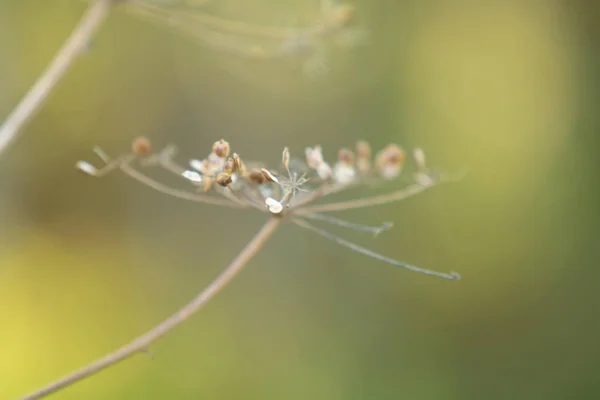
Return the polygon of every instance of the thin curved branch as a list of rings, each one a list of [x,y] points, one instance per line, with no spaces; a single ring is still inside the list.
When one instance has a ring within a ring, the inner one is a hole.
[[[56,85],[65,74],[74,61],[106,18],[113,0],[93,0],[87,10],[74,30],[46,69],[11,113],[0,128],[0,153],[6,149],[15,139],[18,133],[43,103]]]
[[[410,271],[450,280],[457,280],[461,279],[461,275],[455,272],[445,273],[426,269],[413,265],[402,262],[380,254],[339,237],[329,232],[319,228],[311,224],[304,220],[296,218],[292,218],[291,221],[301,227],[316,233],[321,236],[351,250],[394,266],[406,269]]]
[[[33,400],[42,398],[95,374],[102,370],[145,350],[152,343],[185,321],[200,309],[226,286],[243,268],[253,256],[257,253],[279,225],[282,220],[281,218],[272,217],[268,221],[232,262],[214,281],[185,306],[158,325],[129,343],[111,353],[72,373],[38,390],[21,398],[20,400]]]
[[[119,167],[124,173],[130,177],[159,192],[178,198],[185,200],[202,203],[233,208],[244,208],[248,206],[240,202],[236,202],[230,199],[229,200],[217,198],[213,198],[208,196],[188,192],[172,188],[161,183],[143,174],[127,164],[123,164]]]
[[[415,195],[435,186],[435,184],[428,185],[414,184],[400,190],[387,194],[340,202],[306,207],[296,210],[295,213],[303,216],[311,213],[320,212],[342,211],[359,208],[368,207],[390,203],[395,201],[399,201]]]

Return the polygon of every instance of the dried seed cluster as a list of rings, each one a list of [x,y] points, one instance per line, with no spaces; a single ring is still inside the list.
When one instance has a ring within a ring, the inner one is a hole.
[[[393,179],[399,176],[403,169],[406,158],[405,151],[393,143],[377,152],[373,159],[371,146],[365,141],[357,142],[354,150],[341,148],[332,167],[325,159],[321,145],[305,148],[303,160],[294,159],[288,148],[284,148],[281,158],[281,169],[269,169],[258,163],[244,161],[239,154],[232,152],[230,144],[223,139],[216,141],[206,159],[191,159],[188,168],[178,165],[173,159],[177,150],[171,145],[157,153],[152,153],[153,146],[147,138],[141,137],[134,140],[130,153],[124,154],[112,160],[99,148],[94,150],[106,164],[101,170],[84,161],[78,161],[77,168],[90,175],[100,177],[117,168],[130,177],[154,189],[178,198],[208,204],[238,208],[253,208],[278,216],[284,216],[292,222],[342,246],[393,265],[414,271],[447,279],[458,279],[459,275],[455,273],[448,274],[425,269],[388,258],[350,242],[311,224],[308,220],[315,220],[349,229],[377,234],[391,227],[388,222],[376,227],[351,223],[323,213],[380,205],[401,200],[419,193],[449,178],[427,168],[425,154],[421,148],[414,149],[413,156],[416,167],[413,184],[390,193],[344,201],[321,204],[313,204],[318,200],[335,193],[364,184]],[[142,172],[141,167],[159,166],[199,186],[204,193],[199,194],[173,188],[157,181]]]
[[[339,150],[336,162],[331,166],[325,160],[321,145],[305,148],[304,161],[293,159],[288,148],[284,148],[281,159],[282,171],[264,168],[255,163],[246,164],[238,153],[232,152],[230,144],[226,140],[221,139],[213,143],[211,151],[205,159],[194,159],[189,162],[190,169],[178,166],[172,159],[176,150],[170,147],[155,155],[151,154],[153,146],[146,137],[138,137],[132,144],[132,155],[127,160],[138,158],[146,160],[145,166],[158,163],[167,169],[180,175],[195,184],[199,184],[204,192],[216,191],[239,205],[252,206],[265,209],[274,214],[280,214],[286,209],[306,204],[328,193],[361,183],[368,183],[378,179],[390,180],[396,178],[402,171],[406,158],[405,150],[392,143],[380,150],[372,160],[373,152],[369,143],[365,141],[357,141],[354,150],[343,148]],[[437,178],[428,171],[425,164],[425,153],[420,149],[415,149],[414,154],[417,170],[414,181],[423,186],[433,185]],[[87,163],[80,163],[78,168],[94,175],[95,169]]]

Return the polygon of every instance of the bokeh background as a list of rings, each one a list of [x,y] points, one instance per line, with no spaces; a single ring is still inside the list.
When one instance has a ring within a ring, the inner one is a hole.
[[[96,162],[91,149],[97,144],[113,155],[128,151],[132,138],[144,133],[159,147],[172,143],[181,147],[180,160],[206,156],[212,142],[224,136],[244,157],[276,163],[284,145],[300,156],[305,146],[321,143],[330,159],[339,148],[367,138],[376,149],[393,141],[407,148],[423,146],[432,165],[451,171],[467,167],[471,173],[460,183],[445,185],[401,203],[344,213],[344,218],[363,223],[395,222],[395,229],[375,239],[347,232],[347,236],[387,255],[428,268],[462,273],[462,282],[445,281],[400,270],[340,248],[292,225],[283,227],[235,281],[197,316],[152,346],[153,359],[140,355],[53,396],[57,399],[449,399],[594,399],[600,397],[599,239],[600,34],[597,2],[563,0],[513,1],[356,1],[359,23],[370,31],[370,45],[347,49],[327,47],[327,75],[307,75],[298,62],[257,61],[208,49],[164,26],[155,25],[117,9],[21,137],[0,159],[0,399],[14,399],[114,349],[151,327],[189,300],[227,265],[261,225],[265,215],[188,203],[157,193],[117,173],[96,180],[73,169],[79,158]],[[0,5],[0,120],[6,116],[47,64],[87,6],[79,0],[1,0]],[[261,24],[282,24],[315,19],[319,2],[213,0],[207,11],[221,17]]]

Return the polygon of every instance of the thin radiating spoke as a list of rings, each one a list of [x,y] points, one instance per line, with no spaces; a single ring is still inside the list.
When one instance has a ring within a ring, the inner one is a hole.
[[[318,234],[323,237],[351,250],[376,259],[397,267],[403,268],[415,272],[427,275],[434,276],[450,280],[456,280],[460,279],[460,275],[456,272],[446,273],[430,270],[395,260],[360,246],[337,236],[331,233],[317,227],[305,221],[298,218],[292,218],[292,222],[302,227]]]

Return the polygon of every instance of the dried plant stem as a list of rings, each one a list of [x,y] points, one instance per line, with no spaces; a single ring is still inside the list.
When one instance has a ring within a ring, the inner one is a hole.
[[[56,85],[65,74],[73,62],[108,15],[112,0],[93,0],[87,10],[74,30],[46,69],[8,117],[0,128],[0,153],[5,150],[16,137],[20,130],[42,104]]]
[[[297,215],[305,215],[317,212],[324,212],[341,211],[365,207],[368,207],[385,204],[406,199],[434,186],[436,185],[428,185],[414,184],[392,193],[353,200],[306,207],[296,210]]]
[[[185,306],[158,325],[117,350],[70,374],[28,395],[21,398],[21,400],[33,400],[42,398],[71,385],[140,352],[144,352],[149,345],[185,321],[200,309],[226,286],[243,268],[253,256],[257,253],[279,225],[282,219],[277,217],[271,217],[268,221],[225,270],[207,287]]]
[[[252,37],[277,40],[283,40],[292,37],[312,37],[321,36],[329,33],[331,29],[322,24],[318,24],[310,27],[305,27],[287,28],[271,26],[262,26],[236,21],[232,21],[207,14],[206,13],[196,12],[192,14],[184,12],[175,12],[171,10],[166,10],[158,6],[138,1],[132,1],[124,6],[129,12],[163,21],[169,21],[169,24],[186,23],[190,26],[211,29],[220,32],[247,37]]]

